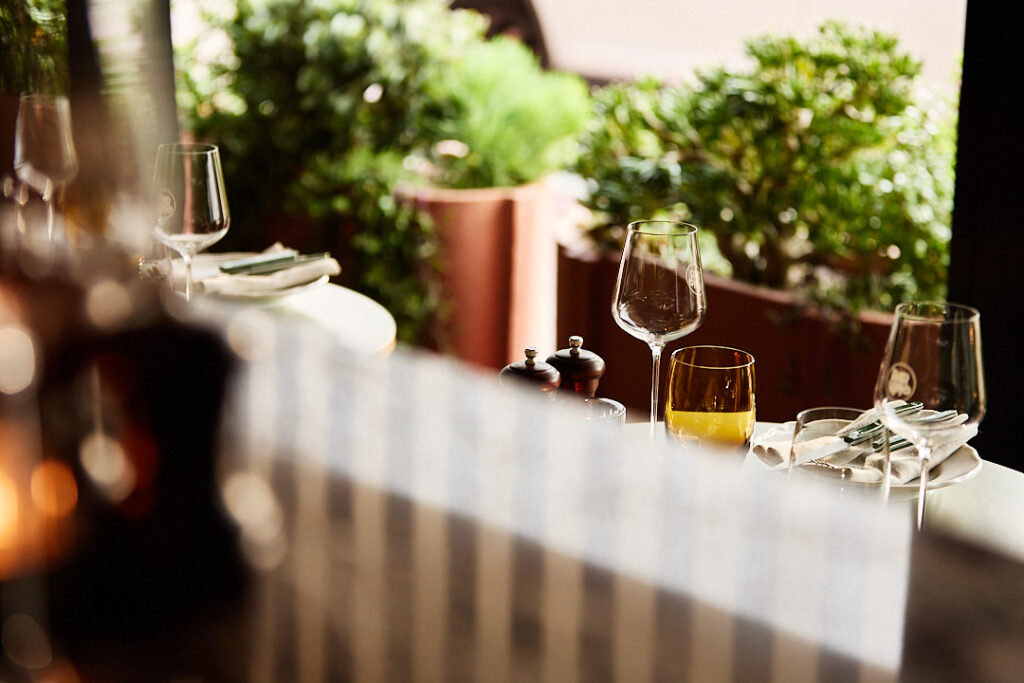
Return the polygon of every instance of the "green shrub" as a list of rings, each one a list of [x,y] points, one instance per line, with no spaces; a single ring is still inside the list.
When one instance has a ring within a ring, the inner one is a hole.
[[[15,96],[24,91],[49,92],[61,94],[66,92],[68,85],[67,28],[64,0],[18,0],[0,4],[0,92]]]
[[[586,83],[578,76],[542,70],[535,55],[523,43],[507,38],[497,37],[490,41],[471,44],[461,59],[449,68],[437,69],[428,80],[428,92],[444,106],[440,116],[431,121],[430,139],[442,141],[423,150],[430,167],[428,178],[435,185],[453,188],[472,188],[514,186],[534,181],[571,163],[576,153],[578,136],[582,133],[590,112],[590,101]]]
[[[206,13],[205,45],[221,40],[227,48],[211,60],[208,49],[198,44],[178,47],[180,101],[194,136],[220,144],[234,225],[221,245],[225,249],[260,249],[277,239],[304,250],[332,249],[342,260],[344,282],[381,301],[397,318],[402,341],[433,344],[445,304],[440,295],[438,241],[428,217],[394,197],[400,185],[428,182],[446,187],[482,187],[528,183],[569,162],[591,107],[586,86],[578,77],[545,72],[527,48],[508,39],[485,40],[486,21],[477,13],[450,10],[445,0],[239,0],[236,12]]]
[[[429,221],[418,212],[395,201],[391,193],[403,174],[404,157],[426,142],[425,125],[443,109],[428,87],[427,78],[436,69],[450,68],[470,44],[482,41],[486,22],[477,14],[450,10],[444,0],[239,0],[236,11],[219,16],[206,14],[205,44],[221,37],[227,49],[211,60],[200,44],[178,48],[180,101],[194,136],[220,144],[233,220],[224,248],[261,249],[277,238],[303,250],[331,248],[342,261],[344,282],[379,300],[396,316],[402,341],[422,341],[439,308],[437,241]]]
[[[804,293],[810,300],[853,310],[864,307],[886,310],[905,298],[944,296],[952,203],[955,120],[949,103],[924,97],[914,89],[920,65],[899,50],[895,37],[829,22],[809,41],[766,36],[747,41],[745,50],[754,63],[748,70],[730,71],[720,68],[699,73],[694,86],[663,87],[651,80],[608,86],[595,94],[595,108],[576,169],[588,180],[595,221],[589,235],[598,246],[617,249],[627,221],[662,213],[693,221],[712,237],[721,261],[735,279]]]

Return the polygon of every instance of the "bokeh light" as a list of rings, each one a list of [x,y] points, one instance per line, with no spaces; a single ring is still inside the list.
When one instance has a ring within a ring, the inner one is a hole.
[[[9,325],[0,327],[0,392],[10,395],[18,394],[28,388],[32,383],[35,373],[35,352],[32,340],[26,331],[17,326]]]
[[[228,476],[222,488],[222,495],[225,506],[242,531],[242,550],[249,562],[262,569],[271,569],[282,560],[286,552],[283,511],[270,486],[264,478],[252,472],[240,471]]]
[[[44,630],[36,620],[28,614],[18,613],[7,618],[0,631],[0,642],[3,646],[4,653],[16,664],[30,670],[42,669],[50,665],[53,660],[52,650],[49,639]]]
[[[110,329],[117,326],[130,316],[132,309],[132,298],[127,289],[121,284],[111,280],[104,280],[92,286],[87,293],[85,305],[87,315],[90,321],[100,329]]]
[[[72,470],[65,464],[51,459],[38,464],[33,470],[30,480],[30,490],[33,502],[37,508],[45,514],[54,517],[64,516],[71,512],[76,507],[78,500],[78,489]]]
[[[0,469],[0,550],[6,549],[17,539],[19,518],[18,511],[19,500],[17,488],[10,476]]]
[[[110,501],[119,502],[128,496],[135,487],[136,475],[133,465],[127,457],[120,443],[105,433],[97,431],[89,434],[80,444],[79,458],[83,468],[90,478]]]

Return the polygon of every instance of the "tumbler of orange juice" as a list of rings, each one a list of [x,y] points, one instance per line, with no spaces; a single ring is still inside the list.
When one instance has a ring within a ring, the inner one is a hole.
[[[746,351],[722,346],[703,345],[680,348],[673,353],[671,357],[665,413],[666,427],[671,438],[686,446],[734,447],[738,450],[748,448],[755,423],[755,384],[754,357]]]

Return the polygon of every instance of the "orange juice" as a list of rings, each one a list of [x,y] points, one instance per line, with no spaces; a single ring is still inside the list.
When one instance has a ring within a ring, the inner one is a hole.
[[[684,444],[692,441],[697,446],[707,442],[711,445],[733,445],[739,447],[747,446],[753,432],[755,420],[755,411],[752,406],[749,410],[734,412],[718,412],[666,410],[666,426],[670,435]]]

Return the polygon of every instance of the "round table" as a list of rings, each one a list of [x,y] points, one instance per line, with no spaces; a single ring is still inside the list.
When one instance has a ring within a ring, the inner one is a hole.
[[[281,297],[255,297],[251,299],[197,294],[190,307],[194,313],[222,323],[241,310],[249,309],[269,315],[278,323],[292,322],[312,325],[327,332],[343,347],[362,355],[388,354],[396,345],[396,320],[385,307],[363,294],[339,285],[324,282],[311,284]],[[182,298],[177,305],[184,303]]]
[[[384,306],[359,292],[328,282],[325,275],[324,280],[292,288],[285,294],[242,296],[230,296],[215,294],[203,294],[200,286],[194,301],[196,311],[210,313],[217,319],[223,312],[249,308],[266,312],[279,321],[291,320],[309,323],[329,332],[343,347],[364,355],[388,354],[395,347],[397,327],[395,319]],[[219,266],[226,262],[254,256],[253,252],[206,252],[196,256],[193,266],[193,278],[197,282],[220,274]],[[181,260],[174,258],[170,264],[171,272],[183,279]]]
[[[397,329],[395,319],[385,307],[366,296],[348,288],[329,283],[324,285],[309,288],[285,298],[275,308],[280,315],[289,315],[306,320],[331,332],[343,346],[366,355],[386,354],[395,347]]]
[[[951,486],[929,491],[926,502],[925,526],[1003,554],[1020,561],[1024,561],[1024,473],[984,460],[981,470],[971,478]],[[629,423],[625,428],[640,433],[649,429],[649,422]],[[778,424],[758,422],[755,428],[755,435]],[[754,456],[749,456],[752,466],[762,466]],[[664,428],[659,424],[659,438],[664,438]],[[892,504],[908,504],[904,501]]]

